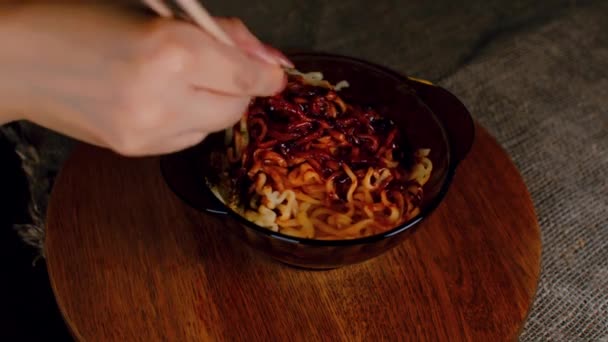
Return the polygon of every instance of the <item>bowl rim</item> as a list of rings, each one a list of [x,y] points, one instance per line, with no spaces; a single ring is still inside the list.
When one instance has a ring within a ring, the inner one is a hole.
[[[451,156],[453,147],[450,141],[449,136],[442,120],[436,117],[445,136],[448,141],[448,165],[446,175],[436,196],[419,214],[407,221],[391,229],[381,233],[354,239],[346,239],[326,240],[294,237],[259,226],[248,220],[218,199],[211,190],[210,185],[204,176],[201,179],[205,199],[213,202],[208,208],[204,209],[194,205],[177,191],[169,181],[165,181],[176,195],[183,201],[195,210],[209,213],[221,217],[229,217],[246,227],[271,238],[294,244],[318,247],[346,246],[363,245],[380,241],[403,233],[415,227],[430,215],[444,199],[453,180],[456,168],[460,160],[453,160]],[[352,57],[336,54],[317,52],[294,51],[286,54],[290,57],[324,57],[341,60],[350,63],[355,63],[370,67],[389,74],[405,83],[410,82],[422,82],[417,79],[413,79],[393,70],[375,63]],[[161,158],[161,172],[166,180],[166,175]],[[422,103],[432,114],[436,115],[421,98]]]

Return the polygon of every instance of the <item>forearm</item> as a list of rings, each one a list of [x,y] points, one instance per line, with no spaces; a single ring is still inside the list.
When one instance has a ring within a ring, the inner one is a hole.
[[[64,107],[57,108],[57,102],[68,96],[67,92],[74,91],[90,92],[94,90],[74,84],[79,76],[84,78],[78,81],[85,83],[87,75],[82,73],[83,69],[80,61],[103,64],[104,63],[91,54],[97,47],[95,42],[99,40],[99,36],[104,36],[104,30],[113,31],[109,28],[93,27],[85,22],[100,19],[111,27],[114,22],[123,23],[126,15],[135,21],[142,16],[129,16],[133,11],[124,9],[125,6],[143,8],[137,0],[116,0],[105,2],[90,0],[63,0],[51,2],[44,0],[0,0],[0,97],[0,125],[17,120],[26,119],[41,124],[46,124],[44,116],[50,111],[66,112]],[[111,42],[100,41],[99,45],[112,45]]]
[[[0,42],[2,46],[0,50],[0,88],[0,125],[13,121],[23,119],[29,105],[25,86],[28,82],[24,74],[24,61],[23,51],[29,50],[33,52],[35,48],[28,45],[27,34],[23,30],[18,23],[18,19],[25,2],[13,1],[0,1]]]

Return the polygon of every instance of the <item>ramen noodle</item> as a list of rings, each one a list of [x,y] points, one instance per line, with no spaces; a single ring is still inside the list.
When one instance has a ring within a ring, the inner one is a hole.
[[[320,73],[290,74],[286,89],[276,96],[253,99],[246,113],[236,125],[226,132],[227,153],[222,153],[225,169],[223,186],[230,186],[233,195],[218,196],[235,211],[259,226],[291,236],[313,239],[351,239],[385,232],[405,222],[418,214],[423,195],[423,186],[429,179],[432,168],[428,149],[411,149],[392,121],[383,117],[373,109],[346,103],[339,94],[339,89],[349,85],[343,81],[334,86],[325,81]]]

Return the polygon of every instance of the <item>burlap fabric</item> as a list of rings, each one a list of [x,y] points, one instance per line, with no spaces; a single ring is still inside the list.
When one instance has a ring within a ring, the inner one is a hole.
[[[347,54],[377,62],[412,75],[436,81],[461,97],[475,117],[502,143],[520,169],[534,200],[543,236],[542,273],[536,300],[521,337],[521,341],[608,341],[608,3],[604,1],[579,2],[565,1],[452,1],[414,2],[380,0],[372,1],[292,1],[270,0],[244,3],[240,0],[210,0],[205,3],[216,14],[240,16],[263,39],[283,48],[304,48]],[[33,175],[32,190],[43,209],[48,184],[35,178],[54,172],[66,144],[47,134],[40,140],[55,143],[31,150],[17,137],[21,150],[40,157],[39,163],[28,162],[29,173]],[[24,236],[33,240],[42,235],[30,226],[23,226]]]
[[[489,129],[510,153],[521,171],[534,200],[543,236],[542,272],[535,305],[521,338],[525,341],[595,341],[608,339],[608,65],[608,7],[604,6],[601,11],[596,8],[572,12],[541,27],[493,43],[470,64],[441,82],[462,97],[479,121]]]

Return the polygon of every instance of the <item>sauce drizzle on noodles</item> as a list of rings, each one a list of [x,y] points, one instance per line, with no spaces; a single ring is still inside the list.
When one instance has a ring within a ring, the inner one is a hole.
[[[384,118],[373,109],[345,103],[336,89],[316,74],[312,78],[302,74],[290,75],[286,89],[276,96],[253,99],[247,112],[227,136],[226,178],[231,179],[237,195],[227,204],[246,218],[260,226],[292,236],[319,239],[351,239],[381,233],[397,226],[418,214],[423,194],[423,185],[428,181],[432,168],[427,149],[411,150],[392,121]]]

